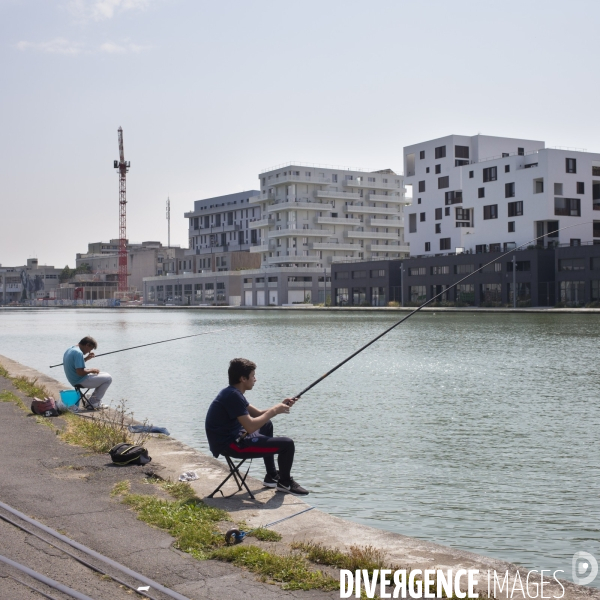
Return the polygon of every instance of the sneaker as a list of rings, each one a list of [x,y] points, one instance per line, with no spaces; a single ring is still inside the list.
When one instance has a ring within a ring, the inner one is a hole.
[[[277,490],[284,493],[288,493],[297,496],[304,496],[309,494],[309,492],[303,488],[296,482],[291,478],[289,485],[285,485],[278,481],[277,484]]]
[[[279,473],[278,470],[275,476],[272,476],[268,474],[267,474],[264,479],[263,484],[264,487],[272,488],[276,488],[279,480]]]
[[[109,408],[109,406],[104,404],[98,404],[96,405],[91,405],[93,410],[105,410]]]

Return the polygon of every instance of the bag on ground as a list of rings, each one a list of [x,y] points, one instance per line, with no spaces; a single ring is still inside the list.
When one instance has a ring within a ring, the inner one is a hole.
[[[34,414],[46,417],[54,417],[59,416],[59,412],[54,399],[48,397],[43,400],[37,399],[39,398],[34,398],[31,405],[31,410]]]
[[[143,465],[148,463],[152,460],[147,451],[143,446],[135,445],[124,443],[119,443],[112,448],[109,452],[113,463],[121,466],[128,465]]]

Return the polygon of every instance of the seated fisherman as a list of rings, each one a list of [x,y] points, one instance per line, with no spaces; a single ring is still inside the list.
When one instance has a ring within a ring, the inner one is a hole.
[[[251,405],[244,397],[244,393],[252,389],[256,381],[255,372],[256,364],[249,360],[241,358],[231,360],[228,371],[230,385],[219,393],[208,409],[205,426],[209,447],[215,457],[221,454],[236,458],[263,458],[267,473],[263,483],[267,487],[274,488],[278,491],[302,497],[310,493],[293,480],[291,473],[295,449],[293,440],[286,437],[273,437],[273,426],[270,419],[276,415],[288,413],[297,399],[288,398],[266,410],[260,410]],[[277,453],[279,470],[276,471],[274,457]]]
[[[94,368],[85,368],[85,363],[95,357],[94,351],[97,347],[97,342],[93,337],[86,336],[76,345],[68,349],[65,353],[63,359],[65,375],[72,386],[78,385],[84,388],[95,390],[89,400],[90,403],[94,409],[103,409],[108,407],[100,403],[112,381],[112,377],[108,373],[102,372]]]

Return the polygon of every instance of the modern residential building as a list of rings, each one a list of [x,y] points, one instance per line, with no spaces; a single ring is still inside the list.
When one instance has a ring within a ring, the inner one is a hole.
[[[188,271],[193,272],[193,260],[185,256],[185,250],[177,246],[166,247],[157,241],[147,241],[140,244],[127,243],[128,277],[128,288],[142,290],[144,276],[145,277]],[[89,265],[91,273],[97,277],[97,281],[106,280],[101,276],[110,276],[118,274],[118,240],[112,240],[108,242],[98,242],[89,244],[87,253],[77,253],[76,258],[76,266],[79,267],[84,264]],[[112,282],[112,276],[107,279]]]
[[[413,187],[413,203],[407,210],[407,234],[412,256],[428,256],[465,251],[474,253],[499,251],[524,244],[537,237],[543,236],[536,244],[542,246],[600,241],[600,182],[600,154],[571,149],[546,148],[543,141],[477,135],[473,136],[452,135],[404,147],[405,183]],[[570,225],[577,225],[564,231],[557,230]]]
[[[55,291],[59,284],[59,280],[62,269],[52,266],[40,265],[37,258],[27,259],[26,265],[14,267],[0,267],[0,304],[7,304],[13,302],[19,302],[23,300],[40,300],[46,298],[55,298]]]
[[[261,254],[261,268],[280,268],[284,267],[328,269],[333,262],[350,258],[399,257],[406,256],[410,250],[404,240],[403,206],[410,201],[405,198],[403,178],[390,170],[370,171],[303,165],[299,163],[292,163],[263,171],[259,176],[261,192],[250,198],[250,206],[260,207],[261,219],[249,223],[250,228],[258,232],[259,245],[251,247],[249,251]]]
[[[185,218],[189,219],[189,248],[185,253],[188,260],[192,259],[192,272],[209,272],[253,268],[260,266],[260,257],[247,252],[253,247],[257,247],[261,244],[260,229],[250,228],[253,222],[260,221],[261,215],[260,207],[249,203],[261,193],[257,190],[230,194],[195,201],[193,210],[184,214]]]

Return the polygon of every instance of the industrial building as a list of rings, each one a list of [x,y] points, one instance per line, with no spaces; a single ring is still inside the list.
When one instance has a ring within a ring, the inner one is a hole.
[[[37,258],[27,259],[26,265],[13,267],[0,267],[0,304],[6,304],[28,300],[41,300],[45,298],[54,299],[56,290],[58,286],[62,269],[46,265],[40,265]]]

